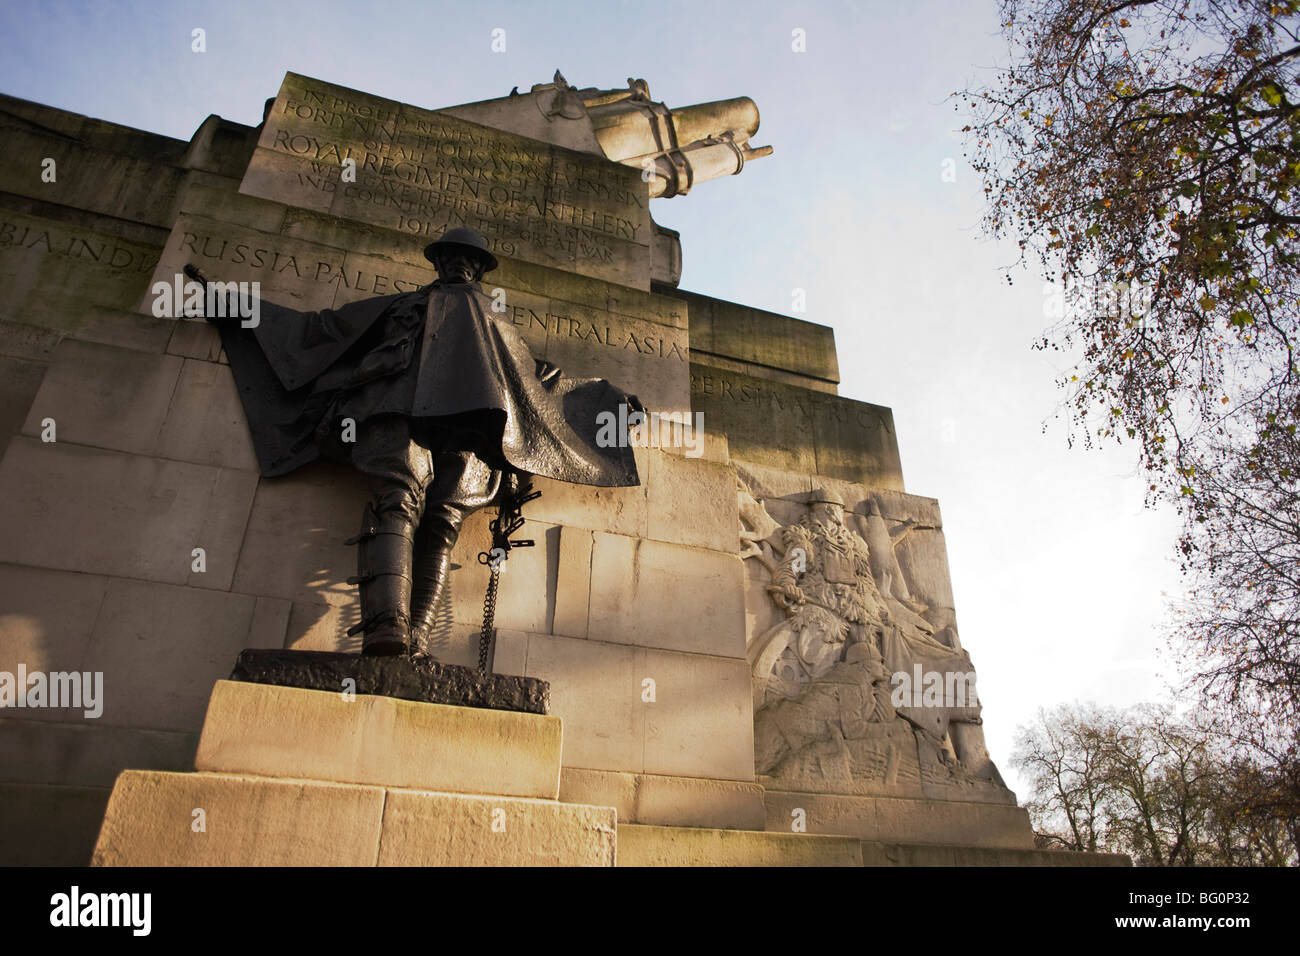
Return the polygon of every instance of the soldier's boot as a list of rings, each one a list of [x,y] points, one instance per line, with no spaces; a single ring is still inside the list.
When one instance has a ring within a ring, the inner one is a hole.
[[[412,586],[410,630],[412,655],[427,656],[424,650],[428,644],[450,576],[452,551],[459,532],[459,523],[453,523],[444,519],[425,517],[416,538],[416,553]]]
[[[411,606],[411,653],[421,655],[435,623],[439,606],[448,584],[451,567],[451,554],[464,521],[468,515],[490,504],[499,493],[502,477],[467,450],[441,454],[435,463],[433,478],[426,491],[424,509],[415,541],[416,558]]]
[[[368,656],[390,656],[406,653],[409,641],[413,530],[409,517],[402,512],[388,511],[377,515],[372,505],[367,505],[361,534],[350,541],[358,544],[358,574],[347,581],[360,586],[361,621],[348,631],[348,636],[363,631],[362,654]]]

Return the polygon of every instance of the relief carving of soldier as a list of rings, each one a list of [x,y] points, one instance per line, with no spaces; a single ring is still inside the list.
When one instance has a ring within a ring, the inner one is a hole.
[[[494,502],[515,508],[527,496],[532,475],[599,487],[640,484],[631,447],[596,441],[598,416],[624,405],[645,412],[638,400],[600,379],[570,378],[545,360],[537,359],[479,284],[498,264],[482,236],[470,229],[455,228],[424,249],[439,278],[414,292],[372,298],[308,314],[262,302],[260,323],[248,330],[235,321],[216,321],[243,401],[263,476],[283,475],[318,457],[347,462],[369,478],[372,492],[357,536],[361,621],[363,655],[395,655],[419,650],[426,639],[448,579],[452,550],[467,515]]]
[[[841,789],[877,785],[853,779],[874,779],[877,763],[896,767],[894,752],[914,731],[898,736],[898,719],[913,727],[921,753],[929,754],[931,773],[971,782],[971,771],[994,780],[979,731],[978,702],[945,693],[923,704],[894,695],[895,674],[920,666],[925,671],[974,673],[951,628],[940,631],[923,616],[930,608],[915,598],[894,552],[895,545],[921,526],[909,518],[890,531],[875,499],[867,499],[865,513],[852,516],[863,533],[846,523],[844,501],[836,492],[820,488],[808,498],[808,511],[794,523],[780,526],[742,484],[739,490],[742,554],[770,570],[767,591],[783,617],[752,640],[749,651],[755,689],[756,755],[759,771],[808,782],[807,774],[830,773]]]

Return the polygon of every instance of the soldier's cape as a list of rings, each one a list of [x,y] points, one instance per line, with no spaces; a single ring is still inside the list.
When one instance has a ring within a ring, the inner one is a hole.
[[[603,444],[596,441],[606,414],[623,423],[618,407],[631,397],[602,379],[551,375],[541,379],[537,362],[517,331],[491,311],[491,300],[475,286],[441,286],[436,283],[414,292],[373,298],[319,312],[301,312],[261,301],[258,326],[248,331],[236,321],[219,324],[223,344],[236,381],[263,475],[280,476],[322,456],[321,434],[335,400],[369,350],[375,334],[367,335],[390,310],[421,310],[425,330],[402,361],[418,363],[411,417],[434,422],[472,420],[489,423],[491,448],[498,442],[502,459],[517,470],[558,480],[597,486],[628,486],[640,484],[633,453],[625,437],[616,443],[607,440],[616,430],[605,425]]]

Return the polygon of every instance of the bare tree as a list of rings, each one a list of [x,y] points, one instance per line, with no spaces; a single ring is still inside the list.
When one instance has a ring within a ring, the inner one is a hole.
[[[1295,838],[1296,814],[1275,774],[1265,763],[1244,758],[1239,741],[1203,713],[1180,717],[1164,706],[1142,705],[1120,711],[1076,704],[1040,713],[1036,725],[1019,728],[1013,763],[1030,777],[1032,791],[1026,802],[1040,847],[1084,851],[1127,852],[1139,865],[1162,866],[1225,865],[1295,865],[1300,858]]]
[[[1180,548],[1189,591],[1171,630],[1190,685],[1238,728],[1251,761],[1271,760],[1270,777],[1300,803],[1300,535],[1300,369],[1296,355],[1300,326],[1300,9],[1298,0],[1003,0],[1002,21],[1010,49],[1009,64],[991,86],[968,92],[970,158],[986,182],[988,232],[1017,239],[1023,264],[1032,263],[1063,289],[1059,317],[1037,345],[1067,355],[1074,364],[1060,379],[1072,440],[1132,442],[1149,480],[1148,502],[1171,501],[1186,518]]]

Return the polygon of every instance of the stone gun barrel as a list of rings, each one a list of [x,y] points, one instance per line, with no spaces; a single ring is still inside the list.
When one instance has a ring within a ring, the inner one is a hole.
[[[759,111],[750,97],[738,97],[674,109],[635,95],[611,95],[611,91],[600,91],[585,101],[595,134],[607,158],[642,168],[653,164],[655,176],[650,185],[650,195],[667,197],[684,194],[696,183],[739,173],[747,160],[771,154],[771,147],[751,147],[747,141],[759,130]]]

